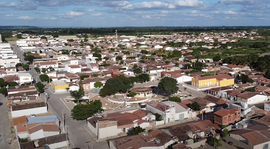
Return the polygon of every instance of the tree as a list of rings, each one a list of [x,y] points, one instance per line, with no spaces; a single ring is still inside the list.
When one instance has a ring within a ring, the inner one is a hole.
[[[1,87],[0,89],[0,93],[5,96],[9,95],[8,94],[7,88],[5,87]]]
[[[56,70],[54,68],[50,66],[47,70],[52,71]]]
[[[80,80],[84,80],[85,78],[89,78],[89,75],[81,75],[80,78]]]
[[[210,145],[216,148],[222,146],[221,141],[221,140],[214,137],[209,137],[207,141],[209,145]]]
[[[29,65],[27,64],[23,64],[22,66],[27,72],[29,69]]]
[[[150,78],[149,74],[142,74],[138,76],[139,80],[139,82],[144,83],[142,82],[146,82],[150,80]]]
[[[46,73],[47,71],[47,69],[46,68],[42,68],[41,72],[42,70],[42,73]]]
[[[48,79],[50,79],[48,75],[44,74],[41,74],[39,77],[40,81],[45,82],[49,82],[50,80]]]
[[[75,106],[74,107],[71,111],[72,112],[71,115],[73,119],[79,120],[83,120],[87,119],[87,118],[92,116],[96,113],[103,111],[102,106],[102,102],[101,104],[100,100],[97,100],[93,101],[87,101],[86,104],[80,104],[80,103]]]
[[[221,59],[220,55],[217,55],[213,57],[213,61],[217,62],[221,60]]]
[[[98,81],[94,83],[94,87],[97,88],[99,88],[103,86],[103,83],[102,83]]]
[[[179,97],[173,96],[175,97],[169,97],[169,101],[180,102],[181,102],[181,99]]]
[[[117,56],[116,59],[118,61],[122,60],[122,57],[121,56]]]
[[[122,75],[117,77],[109,79],[108,79],[103,87],[100,91],[100,95],[104,97],[110,95],[112,95],[118,92],[122,93],[126,93],[129,89],[133,87],[133,81],[132,83],[131,79],[125,77],[125,76]]]
[[[41,73],[40,68],[36,67],[34,68],[37,73],[40,73],[40,71]]]
[[[229,130],[228,129],[224,129],[223,132],[223,136],[225,139],[228,135]]]
[[[163,119],[161,115],[157,113],[154,114],[155,116],[156,121],[162,121]]]
[[[79,90],[77,91],[71,91],[70,94],[75,100],[80,100],[84,95],[84,90],[80,81]]]
[[[265,77],[269,79],[270,79],[270,69],[267,69],[266,73],[265,71]]]
[[[174,78],[166,77],[165,77],[161,79],[158,85],[158,87],[160,90],[165,92],[168,96],[168,97],[172,94],[176,93],[178,91],[177,82]]]
[[[42,35],[41,39],[45,39],[47,42],[47,37],[43,36]]]
[[[128,96],[131,97],[137,96],[136,95],[136,93],[134,92],[129,92]]]
[[[37,90],[39,93],[43,93],[44,91],[44,89],[45,85],[40,82],[39,82],[35,84],[35,86]]]
[[[196,111],[200,111],[200,106],[197,102],[193,102],[190,106],[190,108]]]
[[[143,71],[139,68],[136,68],[132,71],[136,74],[141,74],[142,72]]]
[[[135,127],[134,127],[130,130],[129,134],[132,135],[136,135],[140,133],[145,131],[146,130],[140,127],[141,126],[137,126]]]
[[[26,55],[24,59],[25,61],[29,61],[31,64],[35,58],[33,55]]]

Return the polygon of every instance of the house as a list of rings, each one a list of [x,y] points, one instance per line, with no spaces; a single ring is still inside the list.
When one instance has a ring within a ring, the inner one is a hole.
[[[220,110],[218,109],[226,108],[228,107],[227,102],[219,98],[213,96],[207,95],[204,97],[197,97],[191,100],[194,102],[197,102],[200,106],[201,109],[199,113],[198,111],[198,114],[204,113],[208,113],[216,111]]]
[[[9,103],[15,103],[23,101],[32,101],[37,99],[39,95],[35,87],[31,85],[29,86],[13,87],[9,87],[8,90],[8,97]]]
[[[239,129],[241,130],[232,131],[229,133],[229,137],[237,142],[237,143],[241,148],[252,149],[269,149],[270,143],[270,135],[269,137],[270,130],[257,130]]]
[[[198,76],[194,78],[192,78],[192,85],[199,88],[212,87],[218,87],[229,86],[234,85],[234,78],[228,75],[224,74],[218,74],[220,75],[208,76],[202,77],[198,77]]]
[[[140,98],[148,98],[152,96],[153,95],[152,92],[152,88],[148,87],[135,87],[129,90],[132,92],[135,92],[136,93],[135,97]]]
[[[268,97],[265,95],[260,94],[255,92],[249,92],[247,91],[242,93],[237,95],[237,100],[240,101],[243,106],[243,107],[247,107],[249,105],[263,102],[268,100]]]
[[[161,130],[154,130],[146,134],[141,134],[133,136],[128,136],[120,138],[109,140],[109,145],[110,149],[153,149],[165,149],[176,142],[176,140],[172,135]]]
[[[22,84],[28,83],[32,83],[33,79],[31,74],[27,72],[18,72],[19,82],[20,86]]]
[[[66,69],[68,73],[76,73],[81,72],[81,68],[80,65],[66,65],[67,69]]]
[[[234,124],[234,123],[239,121],[241,120],[240,113],[241,112],[240,109],[222,109],[214,113],[214,120],[216,124],[220,125],[224,125],[226,126],[230,124]]]
[[[56,149],[66,147],[69,143],[67,138],[67,134],[63,133],[62,134],[56,135],[51,136],[35,140],[24,143],[20,143],[20,149],[40,149],[42,147],[46,147],[52,149]]]
[[[58,67],[58,62],[56,61],[47,61],[45,62],[41,62],[35,65],[35,66],[41,68],[39,69],[45,68],[46,68],[46,69],[51,67],[55,69],[59,68]]]
[[[61,80],[55,80],[57,81],[52,81],[51,84],[51,86],[53,90],[55,93],[65,92],[69,91],[67,90],[69,87],[69,83],[68,85],[65,81]]]
[[[51,136],[58,135],[60,134],[60,130],[59,127],[55,124],[39,124],[37,125],[36,125],[32,127],[28,128],[28,131],[30,140],[35,140]]]
[[[165,124],[168,123],[169,123],[190,118],[191,110],[187,109],[186,109],[179,104],[178,104],[174,102],[169,101],[163,102],[158,102],[152,101],[147,103],[146,104],[146,109],[154,114],[156,114],[156,113],[162,116],[162,118]],[[156,124],[157,126],[159,122],[157,122]]]
[[[45,102],[40,102],[36,103],[29,103],[18,105],[12,105],[11,108],[11,116],[12,118],[16,117],[27,116],[34,114],[36,115],[37,114],[47,113],[47,104],[46,106]]]
[[[270,112],[270,102],[265,102],[264,105],[264,110],[265,110],[269,112]]]
[[[123,134],[129,132],[132,127],[141,126],[139,127],[145,128],[152,127],[153,125],[153,121],[151,121],[152,114],[147,112],[148,111],[141,110],[138,110],[134,111],[129,111],[121,113],[111,113],[101,116],[96,117],[92,117],[88,119],[88,126],[91,131],[96,135],[98,139],[104,139],[106,138],[115,136],[119,134]]]
[[[161,72],[161,76],[164,77],[170,77],[176,79],[177,83],[191,82],[193,77],[186,75],[182,74],[182,73],[179,69],[178,71],[166,72]]]

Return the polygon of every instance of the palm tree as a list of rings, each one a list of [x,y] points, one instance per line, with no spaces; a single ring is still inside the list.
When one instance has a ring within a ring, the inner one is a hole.
[[[79,90],[77,91],[70,91],[70,95],[76,100],[77,100],[81,99],[84,95],[84,89],[83,89],[81,81],[80,80]]]

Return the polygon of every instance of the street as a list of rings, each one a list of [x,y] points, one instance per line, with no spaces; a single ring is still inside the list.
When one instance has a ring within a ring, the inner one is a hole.
[[[2,105],[0,105],[0,118],[1,116],[0,121],[0,148],[3,149],[9,149],[10,147],[8,143],[8,141],[10,137],[10,125],[8,116],[7,99],[8,98],[4,97],[1,93],[0,96],[0,103],[1,101]]]

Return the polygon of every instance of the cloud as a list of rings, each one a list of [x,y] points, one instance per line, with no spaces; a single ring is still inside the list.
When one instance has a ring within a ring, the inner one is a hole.
[[[153,1],[151,2],[144,2],[132,4],[127,5],[122,8],[125,9],[131,10],[135,9],[142,9],[157,8],[175,8],[175,5],[167,3],[165,3],[158,1]]]
[[[11,14],[7,14],[4,16],[9,17],[13,17],[15,15]]]
[[[92,16],[95,16],[98,17],[103,15],[100,13],[95,13],[97,14],[92,14]]]
[[[31,20],[35,19],[35,17],[25,16],[22,16],[18,17],[18,19],[25,20]]]
[[[175,2],[176,6],[185,7],[195,7],[200,6],[205,4],[206,3],[201,1],[195,0],[179,0]]]
[[[90,12],[94,12],[96,10],[94,9],[88,9],[85,11]]]
[[[86,13],[74,11],[69,11],[71,12],[65,12],[67,13],[63,16],[66,18],[72,18],[78,16],[82,16]]]
[[[238,12],[230,10],[229,11],[225,11],[224,14],[235,15],[239,14],[238,13]]]
[[[7,7],[17,7],[19,5],[15,3],[10,3],[0,2],[0,6]]]
[[[57,20],[57,18],[55,17],[47,17],[43,18],[43,20]]]

